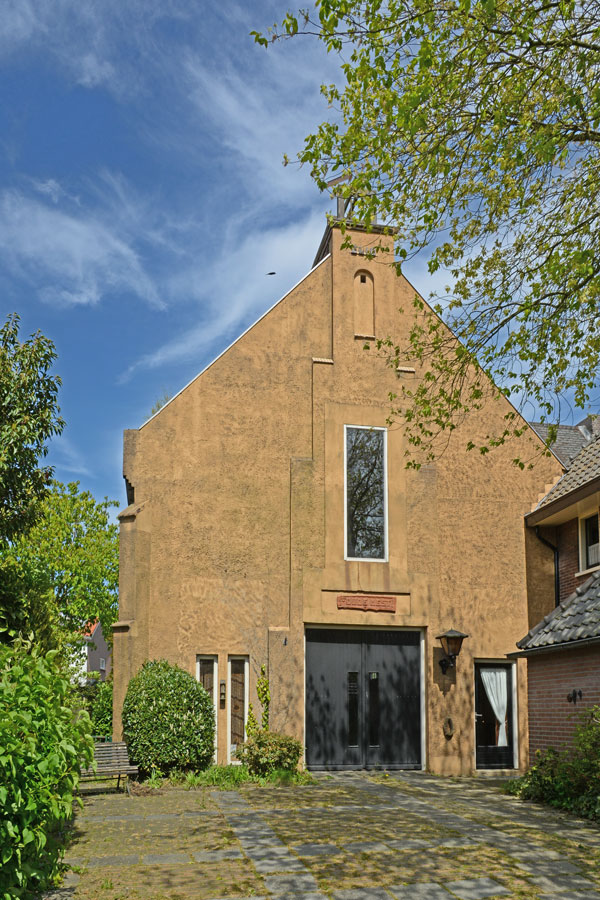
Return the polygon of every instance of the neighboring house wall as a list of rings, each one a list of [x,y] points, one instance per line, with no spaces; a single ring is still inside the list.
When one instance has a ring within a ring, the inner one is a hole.
[[[102,630],[98,623],[87,643],[87,672],[99,672],[100,676],[103,681],[107,678],[110,673],[112,664],[111,651],[104,638]]]
[[[586,708],[600,703],[600,645],[585,647],[573,647],[567,650],[550,652],[528,657],[529,733],[530,757],[533,763],[536,750],[544,751],[549,748],[560,749],[570,744],[579,713]],[[576,702],[567,700],[576,691]]]
[[[423,764],[440,773],[471,772],[475,763],[474,673],[476,664],[502,662],[528,626],[523,518],[544,483],[556,481],[562,469],[554,458],[541,458],[533,472],[514,467],[515,446],[501,446],[488,455],[464,451],[469,438],[477,444],[504,429],[508,403],[502,398],[492,400],[459,427],[439,460],[418,470],[406,470],[406,441],[401,426],[387,428],[388,558],[385,562],[347,560],[344,554],[344,425],[386,428],[390,392],[398,390],[398,380],[375,352],[363,349],[370,321],[376,334],[407,342],[415,289],[380,257],[370,260],[340,248],[344,236],[334,228],[331,253],[271,311],[138,431],[125,431],[124,472],[135,500],[121,515],[120,619],[114,628],[115,680],[115,737],[120,735],[120,711],[129,680],[147,658],[164,657],[195,674],[198,657],[216,659],[215,685],[225,682],[225,701],[217,709],[218,761],[227,762],[233,689],[242,691],[244,675],[235,659],[247,660],[246,698],[258,709],[255,685],[261,664],[266,664],[271,688],[271,727],[305,740],[305,641],[307,628],[381,629],[417,632],[422,643]],[[469,634],[455,668],[442,676],[436,636],[452,626]],[[527,761],[525,665],[521,660],[515,667],[515,716],[521,736],[517,765]],[[552,596],[546,549],[536,541],[529,561]],[[371,596],[394,603],[396,611],[366,611],[339,606]],[[368,248],[372,236],[353,231],[353,244]],[[402,375],[411,388],[418,386],[419,371]],[[372,307],[357,310],[363,296]],[[355,281],[365,271],[364,291]]]

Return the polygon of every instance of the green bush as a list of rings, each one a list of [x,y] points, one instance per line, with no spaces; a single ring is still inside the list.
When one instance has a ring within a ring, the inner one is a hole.
[[[201,770],[210,764],[214,751],[214,709],[211,697],[191,674],[163,660],[147,661],[129,683],[122,714],[124,738],[127,744],[131,761],[138,765],[142,774],[149,774],[154,770],[167,775],[172,769]]]
[[[59,827],[71,818],[74,794],[78,784],[81,765],[89,765],[94,757],[90,719],[85,711],[74,712],[71,684],[55,663],[56,650],[45,653],[18,639],[11,645],[0,645],[0,898],[10,900],[43,889],[55,881],[63,851]]]
[[[91,716],[93,733],[96,736],[108,737],[112,735],[113,702],[113,683],[112,672],[108,679],[98,684],[97,690],[94,698],[92,702]]]
[[[525,775],[511,782],[508,788],[509,792],[524,799],[539,801],[600,821],[600,706],[595,706],[578,714],[579,721],[574,734],[572,749],[559,752],[553,749],[536,753],[536,762]]]
[[[263,776],[276,770],[295,771],[298,765],[302,751],[302,745],[298,739],[268,731],[259,731],[249,737],[238,754],[238,758],[246,765],[250,773],[254,775]]]

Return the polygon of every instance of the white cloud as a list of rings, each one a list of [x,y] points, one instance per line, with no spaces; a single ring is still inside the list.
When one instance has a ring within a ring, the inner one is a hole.
[[[235,247],[228,244],[209,270],[191,267],[177,277],[177,284],[173,289],[178,293],[188,293],[198,300],[198,324],[133,363],[119,378],[120,383],[128,380],[136,371],[158,368],[193,359],[204,360],[209,349],[216,346],[222,348],[227,339],[235,339],[247,325],[248,321],[259,317],[309,271],[325,222],[323,211],[313,214],[303,221],[270,231],[254,231]],[[276,276],[267,276],[269,271],[276,271]]]
[[[136,250],[106,224],[88,212],[65,210],[47,204],[16,191],[5,191],[0,197],[0,258],[7,269],[33,286],[46,302],[62,304],[96,304],[104,295],[119,292],[132,294],[159,308],[163,303]]]
[[[73,443],[63,434],[53,438],[50,444],[50,448],[49,463],[57,469],[56,475],[62,477],[62,472],[66,472],[71,476],[90,476],[91,472],[85,462],[81,453]]]

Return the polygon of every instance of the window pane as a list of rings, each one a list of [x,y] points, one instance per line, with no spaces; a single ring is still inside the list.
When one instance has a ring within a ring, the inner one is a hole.
[[[213,700],[214,684],[214,663],[213,659],[205,659],[199,659],[199,678],[200,682]]]
[[[380,708],[379,685],[379,672],[369,672],[369,679],[368,683],[369,689],[369,746],[379,746],[379,741]]]
[[[348,710],[348,746],[358,746],[358,672],[347,672]]]
[[[350,558],[385,559],[385,522],[384,431],[359,428],[346,428],[347,556]]]
[[[586,568],[600,564],[600,556],[598,514],[585,519],[586,560]]]

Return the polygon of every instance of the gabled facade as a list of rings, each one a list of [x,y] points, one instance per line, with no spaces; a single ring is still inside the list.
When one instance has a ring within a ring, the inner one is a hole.
[[[526,517],[527,526],[553,553],[555,574],[554,598],[556,606],[518,642],[519,652],[513,656],[527,658],[530,716],[529,737],[531,754],[538,750],[568,746],[571,741],[576,720],[573,712],[600,703],[600,418],[586,421],[586,442],[569,462],[568,471]]]
[[[343,235],[337,227],[327,230],[314,267],[283,299],[140,429],[124,433],[124,468],[130,506],[121,514],[120,620],[114,627],[115,731],[128,681],[147,658],[166,658],[196,674],[214,698],[217,715],[217,759],[231,762],[243,737],[249,702],[258,707],[254,686],[262,664],[267,668],[271,693],[271,728],[299,737],[306,748],[306,763],[313,768],[409,767],[454,774],[489,768],[522,768],[527,762],[527,697],[524,662],[505,658],[529,624],[526,583],[531,578],[551,597],[552,575],[545,547],[523,527],[523,518],[545,483],[554,483],[564,470],[555,457],[542,459],[533,471],[521,471],[512,464],[514,448],[502,447],[487,456],[465,452],[466,441],[482,442],[493,429],[502,429],[508,402],[494,400],[462,426],[436,464],[407,471],[403,428],[387,426],[390,392],[396,391],[398,376],[415,385],[421,373],[408,365],[397,376],[364,344],[370,337],[392,335],[402,344],[411,322],[415,289],[392,270],[384,255],[371,260],[364,256],[373,236],[357,230],[350,233],[354,248],[341,250]],[[438,635],[452,628],[468,634],[455,666],[442,673]]]

